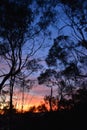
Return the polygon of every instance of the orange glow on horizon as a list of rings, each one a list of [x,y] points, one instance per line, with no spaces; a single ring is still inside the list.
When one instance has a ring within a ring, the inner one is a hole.
[[[21,92],[17,94],[16,92],[16,96],[17,100],[14,100],[14,107],[18,110],[16,111],[20,111],[18,112],[22,111],[22,108],[24,112],[29,110],[30,107],[35,106],[36,107],[40,105],[43,101],[43,96],[36,96],[26,93],[24,93],[24,100],[22,105],[22,93]]]
[[[23,93],[17,90],[18,91],[14,92],[14,98],[13,103],[14,101],[14,107],[19,111],[21,111],[22,109],[22,104],[23,102],[23,111],[28,111],[30,107],[36,106],[34,107],[36,107],[40,105],[45,101],[43,100],[45,95],[49,95],[50,93],[49,89],[50,90],[48,87],[40,86],[39,85],[37,86],[32,88],[30,92],[25,92],[24,95],[24,101],[22,102],[22,99]]]
[[[44,102],[44,96],[49,95],[50,95],[50,88],[42,86],[38,86],[40,85],[34,87],[28,92],[29,91],[24,92],[24,101],[23,98],[23,93],[20,89],[16,88],[14,91],[13,98],[13,103],[14,107],[18,112],[22,112],[29,111],[30,107],[34,107],[32,106],[38,107],[38,106],[43,104]],[[7,100],[9,101],[9,96],[8,94]],[[54,92],[55,94],[55,91]],[[48,109],[48,106],[47,107]]]

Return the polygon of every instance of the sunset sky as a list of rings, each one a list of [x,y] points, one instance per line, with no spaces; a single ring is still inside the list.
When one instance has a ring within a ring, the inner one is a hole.
[[[71,62],[74,62],[74,64],[77,59],[78,61],[78,67],[81,65],[78,59],[78,54],[80,55],[82,54],[77,53],[79,49],[85,54],[87,48],[85,49],[83,45],[79,45],[79,46],[74,49],[70,51],[68,47],[75,48],[71,46],[72,42],[74,46],[76,44],[81,40],[83,40],[82,38],[83,35],[86,40],[86,32],[82,30],[83,34],[81,37],[80,29],[77,28],[79,23],[78,18],[77,20],[78,15],[76,15],[76,19],[73,17],[74,22],[77,22],[72,27],[72,19],[70,22],[70,20],[66,14],[66,11],[62,5],[60,4],[52,6],[52,10],[50,10],[56,14],[56,17],[53,17],[56,19],[52,19],[52,14],[50,14],[50,13],[43,5],[42,9],[40,4],[39,6],[37,1],[32,1],[32,5],[28,5],[29,7],[25,6],[32,11],[28,12],[30,13],[28,14],[35,18],[33,20],[29,18],[31,22],[29,24],[28,22],[24,29],[29,31],[24,31],[21,37],[21,38],[25,38],[21,41],[19,36],[21,35],[20,30],[23,26],[24,25],[19,24],[19,19],[17,22],[12,15],[16,14],[18,19],[20,15],[20,19],[22,23],[28,17],[23,16],[22,17],[19,10],[19,15],[17,15],[18,13],[16,9],[14,7],[13,14],[11,14],[11,10],[8,11],[4,9],[5,7],[6,6],[1,6],[3,7],[1,10],[3,14],[3,15],[0,16],[2,19],[1,23],[0,28],[2,32],[0,32],[0,45],[3,46],[5,42],[5,49],[8,49],[6,48],[7,46],[6,45],[10,46],[4,56],[0,55],[0,84],[4,81],[4,77],[9,75],[9,73],[13,68],[12,76],[14,76],[14,70],[16,71],[19,67],[22,68],[20,72],[16,74],[18,74],[22,76],[21,74],[27,75],[25,76],[26,78],[28,74],[28,79],[35,80],[35,85],[34,83],[33,87],[28,90],[24,87],[24,110],[29,109],[29,107],[34,105],[36,106],[40,104],[43,100],[44,96],[49,95],[50,95],[50,89],[52,88],[49,88],[45,85],[39,85],[38,82],[37,77],[48,68],[47,64],[46,64],[45,60],[49,52],[49,50],[54,44],[55,39],[59,37],[60,36],[67,36],[69,37],[68,42],[64,41],[62,42],[63,38],[61,41],[57,41],[60,42],[57,44],[61,44],[63,45],[59,45],[62,51],[58,53],[62,53],[67,51],[66,50],[70,53],[65,55],[68,57],[66,68]],[[18,85],[18,87],[15,82],[14,88],[14,92],[13,101],[16,109],[21,109],[22,105],[22,86]],[[39,62],[43,67],[37,71],[33,73],[32,69],[27,69],[32,60],[33,59],[37,59]],[[6,80],[3,85],[5,89],[8,87],[8,82],[10,85],[11,78],[11,74]],[[43,25],[43,21],[45,21],[45,25],[48,21],[49,23],[45,31],[44,30],[44,25],[41,29],[41,25]],[[61,69],[63,65],[59,63],[59,67],[58,65],[56,69]],[[55,96],[57,92],[57,88],[54,88],[53,93]],[[12,30],[10,33],[9,24],[7,24],[9,23],[12,24]],[[9,21],[8,12],[11,16],[13,18]],[[7,13],[6,16],[7,21],[8,19],[8,23],[6,22],[4,13]],[[14,3],[14,1],[15,0],[10,0],[11,3],[10,7],[13,5],[12,2]],[[22,6],[22,2],[20,1],[19,3],[15,3]],[[46,6],[50,7],[50,4],[48,0],[48,5],[44,6],[46,7]],[[20,43],[21,45],[21,49],[17,47]],[[10,36],[10,38],[8,38],[8,34],[7,31],[9,32]],[[48,18],[50,18],[49,16],[51,16],[51,20],[51,22]],[[11,20],[13,20],[14,24],[11,23]],[[17,24],[16,28],[17,28],[15,31],[15,25]],[[6,37],[4,37],[4,32],[5,34],[6,32]],[[10,42],[13,46],[13,49],[10,44]],[[7,25],[8,28],[4,28],[6,27],[4,26]],[[71,56],[74,57],[72,61]],[[7,9],[9,4],[6,5]],[[5,23],[5,25],[3,23],[3,19]],[[8,29],[3,32],[4,29]],[[61,61],[59,62],[63,62],[59,59],[56,59]],[[47,17],[45,16],[46,14],[47,12]],[[63,44],[66,44],[65,47]],[[7,101],[9,96],[8,94]],[[65,6],[66,10],[67,6]],[[36,15],[34,14],[32,13],[36,13]],[[55,22],[52,21],[53,20],[55,20]],[[36,33],[40,31],[40,33]],[[19,5],[18,7],[20,10]],[[7,12],[2,11],[4,10]],[[20,27],[20,28],[17,27],[21,26]],[[39,30],[42,29],[41,31]],[[2,90],[2,85],[1,88]]]
[[[41,104],[44,103],[44,99],[43,101],[44,97],[45,96],[50,95],[50,88],[43,85],[39,85],[37,86],[33,86],[33,87],[29,92],[25,92],[24,95],[24,104],[23,109],[24,111],[29,110],[29,107],[33,106],[37,106],[36,107]],[[16,108],[17,109],[21,110],[22,108],[22,95],[23,93],[19,90],[16,88],[16,91],[15,89],[13,100],[14,98],[14,105]],[[57,90],[56,86],[53,90],[53,94],[54,96],[57,94]]]

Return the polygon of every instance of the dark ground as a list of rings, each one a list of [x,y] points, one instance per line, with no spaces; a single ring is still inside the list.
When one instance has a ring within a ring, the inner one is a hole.
[[[11,120],[12,130],[34,130],[32,129],[41,130],[45,130],[49,129],[58,130],[87,130],[87,114],[86,110],[80,111],[79,109],[77,110],[66,110],[55,112],[39,113],[31,113],[19,114],[15,114],[13,115],[13,119]],[[7,115],[2,115],[4,116],[0,116],[0,130],[8,130],[8,125],[9,119]]]

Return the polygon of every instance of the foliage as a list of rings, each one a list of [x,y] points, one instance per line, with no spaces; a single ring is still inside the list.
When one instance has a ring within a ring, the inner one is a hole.
[[[77,0],[70,1],[72,0],[57,0],[53,1],[53,0],[48,1],[44,0],[43,1],[39,0],[33,1],[34,0],[23,1],[25,0],[20,1],[16,0],[1,0],[0,3],[0,57],[1,65],[5,65],[6,67],[0,67],[0,90],[2,90],[5,86],[9,84],[10,85],[10,89],[11,99],[12,101],[13,87],[17,85],[16,83],[20,84],[24,89],[25,85],[31,89],[32,83],[27,77],[31,75],[33,72],[37,72],[39,70],[43,67],[39,64],[38,60],[32,58],[35,53],[41,48],[41,43],[37,43],[36,39],[39,35],[41,39],[50,34],[50,27],[52,27],[56,26],[57,28],[56,30],[60,32],[60,30],[63,31],[64,27],[70,28],[70,31],[71,35],[62,33],[58,34],[57,38],[54,39],[53,44],[49,50],[46,60],[47,66],[48,64],[48,69],[46,69],[44,73],[43,71],[38,78],[39,84],[44,84],[51,87],[51,102],[52,100],[52,87],[57,86],[58,88],[58,93],[62,99],[64,98],[65,94],[71,94],[73,97],[73,86],[78,86],[78,82],[80,81],[79,86],[84,84],[85,81],[87,76],[87,72],[85,71],[87,68],[87,14],[87,1],[85,0],[84,1],[80,0],[76,1]],[[58,11],[58,7],[63,10],[63,14],[64,20],[63,18],[58,16],[62,15]],[[62,20],[63,25],[61,24],[62,27],[58,24],[60,19]],[[56,66],[57,70],[49,68]],[[67,101],[63,100],[60,102],[64,103]],[[81,77],[85,77],[82,81]],[[43,108],[38,108],[41,109]]]
[[[49,86],[52,82],[53,79],[54,81],[54,76],[56,75],[56,71],[51,69],[47,69],[43,74],[42,72],[38,78],[39,85],[40,84],[44,84],[44,83],[48,85],[49,83]]]
[[[17,1],[19,0],[13,1],[15,0],[9,1],[10,0],[4,1],[1,0],[0,3],[0,58],[2,58],[5,65],[7,63],[8,70],[7,72],[3,72],[4,74],[1,73],[0,76],[2,79],[0,85],[0,89],[2,89],[2,88],[7,81],[8,79],[9,81],[10,75],[15,76],[22,71],[23,71],[23,68],[25,68],[27,64],[29,69],[29,60],[31,64],[30,56],[31,58],[38,50],[41,46],[41,44],[37,43],[37,49],[35,49],[35,37],[39,35],[40,33],[44,35],[46,32],[46,30],[52,21],[53,18],[54,20],[55,15],[52,14],[55,12],[54,8],[50,8],[51,4],[49,4],[49,2],[41,4],[40,5],[40,1],[37,0],[36,2],[32,1]],[[24,46],[26,49],[26,44],[28,44],[28,50],[26,55],[24,57]],[[34,70],[35,69],[34,66],[33,66]],[[31,41],[32,39],[33,43]],[[54,11],[52,11],[53,9]]]

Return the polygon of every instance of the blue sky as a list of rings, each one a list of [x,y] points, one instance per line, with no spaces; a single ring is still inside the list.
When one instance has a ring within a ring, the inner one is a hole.
[[[31,59],[34,58],[39,58],[41,59],[40,63],[45,67],[43,68],[44,70],[48,67],[47,66],[45,62],[45,59],[51,46],[52,46],[55,38],[60,35],[64,35],[73,36],[72,38],[76,43],[77,41],[73,35],[72,34],[74,33],[72,29],[70,27],[66,27],[65,26],[70,22],[65,15],[62,9],[61,8],[61,7],[58,8],[56,8],[58,14],[56,24],[55,22],[55,26],[53,22],[52,26],[51,24],[48,29],[51,31],[51,35],[50,37],[42,35],[42,33],[34,39],[29,39],[29,41],[27,41],[26,46],[24,46],[23,54],[23,58],[25,57],[27,52],[29,52],[29,48],[31,51],[32,46],[33,48],[33,43],[35,44],[34,49],[35,50],[42,44],[41,48],[36,52],[38,53],[34,53],[36,54],[30,57]],[[50,94],[50,88],[48,88],[45,86],[41,86],[37,84],[35,84],[35,85],[30,91],[28,94],[30,95],[34,95],[38,97],[41,96],[41,100],[44,95],[45,97],[45,94]],[[2,61],[1,65],[0,63],[0,68],[2,67],[4,72],[8,71],[6,63]],[[33,73],[29,78],[35,79],[40,73],[40,70],[39,72]],[[41,72],[43,71],[42,69]],[[65,27],[63,28],[61,27]],[[79,47],[78,49],[80,49]],[[60,67],[61,69],[61,66]]]

